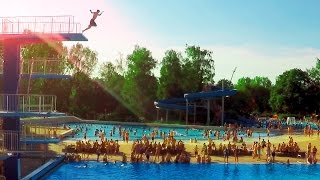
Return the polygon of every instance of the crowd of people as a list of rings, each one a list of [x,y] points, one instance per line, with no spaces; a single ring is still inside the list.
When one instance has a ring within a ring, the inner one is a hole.
[[[157,143],[154,139],[149,140],[146,135],[143,136],[141,140],[138,140],[134,141],[132,146],[131,153],[131,162],[142,162],[144,158],[142,157],[145,156],[146,160],[146,161],[150,162],[151,160],[151,156],[153,156],[153,162],[160,162],[162,163],[167,162],[167,163],[171,162],[182,163],[186,163],[190,162],[190,158],[189,154],[185,151],[184,143],[180,140],[178,141],[174,138],[173,134],[169,134],[168,137],[164,138],[162,143],[160,142]]]
[[[209,129],[203,129],[203,137],[207,139],[208,143],[204,142],[201,148],[197,146],[200,144],[196,138],[190,140],[194,145],[194,154],[187,152],[183,141],[175,139],[178,133],[173,129],[166,133],[157,128],[149,129],[149,133],[143,135],[141,139],[131,140],[132,146],[129,161],[134,162],[144,162],[167,163],[171,162],[180,163],[189,163],[191,158],[195,158],[195,162],[200,163],[212,163],[212,156],[218,156],[223,157],[223,162],[229,163],[229,157],[233,155],[235,164],[239,162],[239,156],[247,156],[251,154],[253,159],[261,160],[263,155],[266,159],[267,163],[275,162],[275,156],[301,157],[303,154],[297,142],[294,142],[293,137],[289,136],[289,141],[286,143],[284,142],[277,145],[272,144],[269,140],[270,134],[270,127],[266,127],[267,141],[261,138],[259,133],[258,141],[254,141],[248,148],[244,138],[249,138],[254,140],[252,128],[241,129],[238,127],[225,127],[224,131]],[[74,151],[69,151],[69,160],[78,160],[82,158],[88,158],[90,154],[96,154],[98,161],[101,154],[103,156],[102,161],[108,161],[108,156],[122,156],[122,161],[126,163],[127,159],[125,154],[120,151],[120,147],[119,140],[106,139],[107,133],[102,129],[96,129],[93,134],[100,139],[94,141],[87,138],[87,127],[82,127],[78,126],[76,133],[83,133],[83,139],[77,141],[74,147]],[[114,137],[117,130],[124,143],[129,143],[130,138],[130,134],[136,135],[138,129],[133,128],[129,129],[113,126],[108,135]],[[306,161],[311,164],[317,163],[316,155],[317,150],[315,145],[312,149],[311,145],[305,153]],[[313,130],[306,128],[304,131],[306,135],[312,135]],[[191,129],[186,129],[186,134]],[[292,133],[288,131],[289,135]],[[197,131],[201,131],[199,128]]]

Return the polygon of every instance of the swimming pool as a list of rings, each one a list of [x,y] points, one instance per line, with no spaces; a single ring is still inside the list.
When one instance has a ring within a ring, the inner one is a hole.
[[[106,164],[99,162],[89,161],[87,162],[71,163],[62,165],[59,169],[54,172],[47,179],[51,180],[74,179],[98,180],[109,179],[156,179],[231,179],[243,180],[286,179],[319,179],[320,175],[320,165],[290,164],[292,165],[280,164],[162,164],[132,163],[124,164],[120,163],[112,164]]]
[[[159,133],[156,137],[156,139],[160,139],[160,132],[165,132],[167,135],[173,129],[176,133],[175,138],[179,140],[191,140],[189,139],[205,140],[203,133],[204,133],[203,129],[188,129],[186,132],[186,128],[178,127],[180,128],[167,127],[154,127],[139,125],[121,125],[121,130],[125,129],[129,131],[130,135],[130,140],[141,139],[145,133],[149,139],[150,138],[149,134],[156,128],[157,128]],[[68,137],[69,140],[82,140],[84,137],[84,133],[87,129],[87,139],[96,140],[100,139],[95,134],[95,130],[100,130],[105,131],[106,137],[109,139],[118,140],[122,140],[119,134],[119,129],[120,125],[114,124],[112,125],[100,124],[75,123],[73,124],[67,124],[67,126],[73,129],[82,129],[76,133],[73,137]],[[267,137],[267,134],[264,132],[258,133],[260,132],[253,132],[253,138],[263,137]],[[244,132],[240,132],[239,137],[245,137]],[[115,126],[115,134],[110,133]],[[220,130],[220,139],[224,132]],[[210,138],[215,139],[212,133]],[[271,134],[272,137],[276,134]]]

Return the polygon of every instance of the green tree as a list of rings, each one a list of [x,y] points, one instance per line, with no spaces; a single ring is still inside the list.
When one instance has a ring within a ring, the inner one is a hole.
[[[97,53],[89,48],[90,47],[84,47],[82,44],[78,43],[75,45],[73,45],[69,51],[69,60],[73,66],[73,71],[79,71],[84,73],[90,76],[93,72],[98,62]]]
[[[233,109],[238,109],[242,111],[238,113],[240,114],[248,115],[253,114],[261,114],[261,113],[270,111],[269,100],[272,83],[271,82],[267,77],[263,77],[257,76],[252,79],[248,77],[243,77],[239,79],[236,85],[236,89],[239,91],[235,97],[230,98],[231,104],[232,102]]]
[[[62,42],[54,42],[50,43],[44,43],[30,44],[26,45],[21,48],[22,64],[21,63],[22,69],[21,73],[25,74],[34,73],[40,73],[40,74],[44,73],[51,74],[49,73],[58,74],[64,74],[67,68],[66,63],[67,47],[63,46]],[[20,93],[26,93],[30,91],[30,93],[39,94],[43,94],[44,90],[45,79],[29,79],[25,78],[20,80]],[[30,87],[29,85],[30,82]]]
[[[123,87],[124,82],[124,78],[118,71],[116,66],[110,62],[106,62],[101,65],[99,73],[99,79],[102,83],[107,89],[110,92],[118,96],[120,96],[121,90]]]
[[[130,106],[130,110],[135,114],[140,117],[153,118],[154,114],[154,107],[153,103],[156,98],[157,84],[157,80],[152,73],[152,71],[156,66],[156,62],[153,58],[150,51],[143,47],[135,46],[134,50],[127,58],[128,66],[127,70],[125,74],[125,79],[123,88],[121,93],[123,98],[128,104]]]
[[[239,79],[238,78],[237,84],[235,86],[237,90],[242,91],[246,90],[247,89],[251,86],[251,82],[252,82],[251,78],[247,77],[243,77]]]
[[[320,84],[320,60],[318,57],[317,59],[316,66],[308,70],[307,71],[312,79],[317,83]]]
[[[223,87],[226,88],[233,89],[234,85],[233,84],[230,80],[224,79],[222,79],[217,82],[216,87],[221,88],[222,88],[222,84],[223,82]]]
[[[319,88],[309,76],[308,73],[299,69],[291,69],[278,76],[275,84],[271,92],[271,96],[269,102],[273,110],[273,111],[286,113],[303,114],[317,110],[319,102]]]
[[[254,77],[251,81],[251,85],[254,87],[262,87],[268,89],[270,89],[272,86],[272,84],[269,78],[265,77],[258,76]]]
[[[67,47],[63,46],[62,42],[53,42],[51,43],[42,43],[30,44],[26,45],[21,48],[21,53],[23,62],[22,65],[22,69],[23,73],[27,73],[31,71],[31,70],[36,73],[45,73],[62,74],[66,73],[67,67],[66,65],[67,61],[66,56],[67,58]]]
[[[187,44],[185,52],[186,54],[186,58],[184,58],[183,68],[183,75],[184,91],[186,92],[190,92],[201,91],[203,87],[203,85],[208,84],[214,84],[214,74],[215,76],[214,60],[212,56],[212,52],[208,50],[202,50],[200,47],[196,46],[188,46]]]
[[[161,64],[159,83],[158,90],[157,95],[158,93],[158,98],[162,99],[166,98],[183,97],[183,89],[181,81],[183,79],[182,72],[181,61],[182,57],[181,54],[173,50],[167,50]]]

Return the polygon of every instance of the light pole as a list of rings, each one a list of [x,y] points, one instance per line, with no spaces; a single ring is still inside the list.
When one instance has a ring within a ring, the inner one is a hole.
[[[222,112],[221,117],[221,126],[224,126],[224,97],[222,94],[222,107],[221,114]],[[224,78],[222,81],[222,93],[224,90]]]
[[[221,126],[224,126],[224,95],[222,95],[222,108],[221,113],[222,111],[221,118]],[[235,69],[234,69],[231,77],[230,82],[232,82],[233,76],[237,68],[236,66]],[[222,93],[224,90],[224,83],[225,79],[222,79]]]

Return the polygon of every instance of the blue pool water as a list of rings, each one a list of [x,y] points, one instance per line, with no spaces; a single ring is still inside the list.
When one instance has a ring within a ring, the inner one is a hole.
[[[203,135],[204,132],[203,129],[189,129],[186,132],[186,128],[158,127],[141,126],[135,125],[127,126],[129,125],[121,125],[121,128],[129,131],[130,136],[129,140],[133,140],[140,139],[145,133],[149,139],[151,137],[147,134],[150,134],[156,127],[160,133],[160,131],[164,132],[167,134],[172,130],[176,131],[176,135],[175,138],[179,140],[188,140],[192,139],[203,140],[205,139]],[[71,128],[76,129],[82,128],[83,129],[73,136],[75,137],[69,137],[70,140],[82,140],[84,136],[85,129],[87,129],[87,139],[95,140],[100,138],[94,135],[96,130],[100,130],[105,131],[106,137],[109,139],[118,140],[122,140],[119,134],[119,125],[94,124],[75,123],[66,125]],[[265,137],[268,135],[266,133],[262,133],[254,132],[253,134],[253,138],[263,137]],[[111,137],[110,133],[113,127],[116,127],[115,132]],[[244,132],[240,132],[239,137],[245,137]],[[156,139],[161,139],[160,134],[156,135]],[[220,130],[220,139],[224,132]],[[215,139],[214,135],[209,136],[213,139]],[[275,134],[271,134],[272,137]],[[136,130],[136,134],[134,133]]]
[[[295,180],[306,179],[311,180],[320,178],[320,165],[290,164],[292,165],[278,164],[202,164],[149,164],[145,163],[137,164],[132,163],[124,164],[120,163],[112,164],[104,164],[100,162],[88,161],[85,168],[85,162],[64,164],[46,179],[53,180],[76,179],[96,180],[113,179],[119,180],[124,179],[149,179],[153,180],[158,179],[199,179],[203,180],[208,179],[223,180],[227,179],[234,180],[262,180],[281,179],[285,180],[290,179]]]

